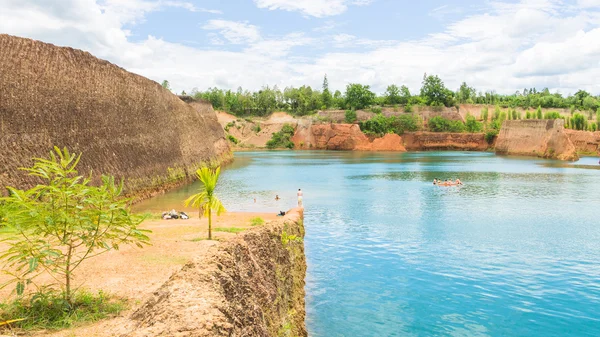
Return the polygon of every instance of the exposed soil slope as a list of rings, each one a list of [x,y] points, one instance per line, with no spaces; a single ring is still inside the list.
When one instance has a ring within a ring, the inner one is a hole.
[[[416,132],[412,133],[405,133],[402,137],[404,140],[404,145],[408,151],[444,150],[484,151],[491,147],[485,140],[485,135],[480,133],[448,133],[426,132]]]
[[[566,133],[578,152],[588,154],[592,154],[596,153],[600,156],[600,131],[593,132],[565,129]]]
[[[155,82],[132,73],[80,50],[60,47],[37,41],[0,34],[0,186],[9,185],[24,188],[37,182],[17,169],[32,165],[32,157],[47,157],[53,146],[67,147],[74,152],[83,153],[79,168],[80,173],[93,172],[96,179],[100,173],[111,174],[124,179],[129,192],[150,193],[168,183],[184,180],[202,162],[222,160],[230,154],[229,144],[210,104],[198,102],[192,107]]]
[[[496,152],[500,154],[526,155],[563,160],[573,160],[577,159],[576,149],[564,129],[564,120],[516,120],[504,121],[496,143]]]

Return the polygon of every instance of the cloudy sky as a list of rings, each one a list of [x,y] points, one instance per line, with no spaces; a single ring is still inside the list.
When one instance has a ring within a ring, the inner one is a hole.
[[[527,0],[517,1],[431,0],[420,1],[387,0],[0,0],[0,32],[82,49],[134,72],[158,81],[168,79],[175,90],[205,89],[209,87],[257,89],[264,85],[297,86],[304,84],[320,87],[324,74],[328,75],[331,88],[342,90],[350,81],[368,84],[381,93],[388,84],[407,85],[413,91],[418,90],[424,73],[440,75],[450,89],[455,89],[464,81],[482,91],[493,90],[502,93],[511,93],[526,87],[549,88],[568,95],[580,88],[600,95],[600,0]]]

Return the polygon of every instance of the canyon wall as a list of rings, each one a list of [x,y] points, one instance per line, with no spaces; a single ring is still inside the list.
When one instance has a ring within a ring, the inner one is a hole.
[[[510,120],[504,121],[496,142],[496,153],[500,154],[536,156],[564,160],[576,160],[577,156],[575,147],[569,138],[564,128],[564,120]]]
[[[592,154],[596,154],[600,155],[600,131],[593,132],[564,129],[567,135],[575,147],[577,152],[586,154],[590,155]]]
[[[484,151],[493,146],[487,143],[485,139],[485,135],[480,133],[450,133],[428,132],[411,132],[403,134],[404,145],[408,151],[446,150],[480,151]]]
[[[202,102],[186,103],[155,82],[130,72],[81,50],[60,47],[37,41],[0,34],[0,186],[14,186],[22,189],[37,183],[18,168],[31,166],[33,157],[47,157],[54,146],[67,147],[70,151],[83,154],[78,168],[81,175],[93,172],[94,181],[98,181],[99,174],[110,174],[124,179],[127,192],[139,196],[150,194],[166,185],[190,179],[194,170],[203,163],[227,160],[231,155],[229,145],[210,103]]]
[[[200,336],[258,336],[262,337],[281,336],[307,336],[305,325],[305,286],[306,263],[303,244],[304,230],[302,209],[292,209],[284,218],[268,223],[264,226],[240,234],[234,238],[213,247],[207,256],[187,264],[170,278],[145,304],[132,315],[133,324],[128,328],[130,332],[122,335],[132,337],[175,336],[183,337]]]

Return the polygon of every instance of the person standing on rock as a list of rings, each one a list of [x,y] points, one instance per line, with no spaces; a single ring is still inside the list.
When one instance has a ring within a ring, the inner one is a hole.
[[[298,207],[303,207],[303,191],[302,193],[301,189],[298,189],[297,195],[298,199]]]

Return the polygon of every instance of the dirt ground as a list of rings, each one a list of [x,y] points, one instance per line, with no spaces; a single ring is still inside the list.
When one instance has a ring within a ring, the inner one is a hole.
[[[207,219],[198,220],[197,213],[190,213],[190,220],[146,220],[141,226],[152,231],[150,235],[152,245],[141,249],[136,247],[126,246],[117,251],[111,251],[87,261],[75,275],[75,284],[92,291],[102,290],[115,296],[128,299],[129,309],[121,313],[119,317],[71,329],[54,332],[40,332],[28,334],[34,336],[51,336],[55,337],[78,336],[113,336],[110,332],[115,326],[127,322],[126,317],[137,308],[176,271],[180,269],[185,263],[206,253],[211,246],[218,245],[220,241],[206,241],[208,228]],[[260,217],[267,222],[277,218],[276,214],[252,213],[226,213],[218,217],[213,217],[213,228],[251,228],[250,219]],[[221,241],[236,235],[233,233],[213,231],[213,238]],[[4,299],[10,296],[11,289],[1,289],[0,298]],[[7,280],[4,275],[0,275],[0,284]]]

